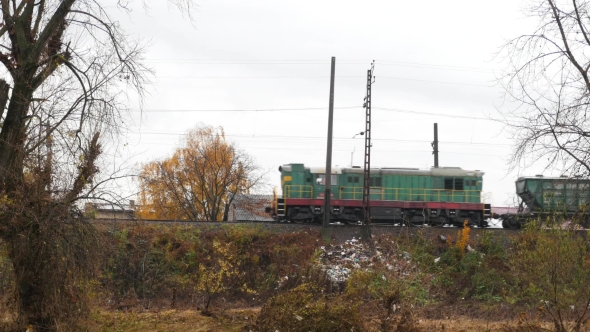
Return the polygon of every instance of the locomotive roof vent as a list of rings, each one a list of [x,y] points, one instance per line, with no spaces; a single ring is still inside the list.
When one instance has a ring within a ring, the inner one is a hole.
[[[537,177],[545,177],[541,174],[536,174],[538,175],[534,175]]]

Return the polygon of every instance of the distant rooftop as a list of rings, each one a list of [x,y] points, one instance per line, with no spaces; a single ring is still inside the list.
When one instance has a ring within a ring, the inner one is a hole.
[[[231,205],[228,217],[228,221],[258,221],[262,222],[269,221],[273,221],[269,214],[265,212],[265,207],[270,206],[273,196],[271,195],[255,195],[246,194],[242,195],[236,195]]]

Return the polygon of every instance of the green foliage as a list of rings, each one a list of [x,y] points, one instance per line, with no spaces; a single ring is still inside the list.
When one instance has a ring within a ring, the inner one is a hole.
[[[422,230],[419,230],[415,235],[403,234],[395,237],[391,236],[384,236],[378,239],[378,245],[383,247],[386,252],[407,252],[411,254],[412,261],[423,271],[428,272],[436,272],[438,269],[438,265],[434,263],[434,259],[443,249],[437,246],[438,242],[425,236]]]
[[[504,260],[506,257],[506,246],[497,238],[499,237],[494,236],[494,231],[486,230],[488,231],[484,231],[482,236],[477,247],[478,250],[484,254],[489,255],[496,257],[501,260]]]
[[[116,298],[122,297],[131,293],[136,295],[140,299],[154,299],[159,289],[163,286],[169,266],[165,259],[165,252],[160,248],[152,247],[153,233],[154,229],[142,227],[128,229],[113,232],[113,250],[108,251],[103,270],[103,282],[109,285]]]
[[[540,306],[540,310],[550,319],[554,322],[555,330],[564,331],[569,323],[574,330],[579,330],[581,324],[586,318],[588,305],[590,301],[590,259],[589,246],[586,239],[573,231],[554,228],[542,229],[535,223],[531,223],[515,243],[515,252],[511,264],[515,273],[519,278],[522,297],[527,303],[533,306]]]
[[[509,289],[509,286],[504,277],[493,268],[488,268],[481,269],[474,273],[471,279],[472,292],[471,296],[475,299],[483,300],[487,302],[502,302],[505,298],[507,289]]]
[[[212,308],[220,305],[222,297],[229,302],[250,303],[256,297],[256,306],[271,298],[264,307],[256,326],[262,331],[282,326],[281,331],[334,330],[412,330],[416,312],[431,304],[471,306],[481,304],[489,308],[508,305],[524,311],[540,308],[544,318],[566,326],[562,321],[576,324],[586,319],[585,309],[590,295],[590,249],[583,236],[572,231],[531,227],[520,233],[512,241],[496,233],[484,232],[481,237],[472,237],[468,244],[476,250],[465,250],[455,243],[429,239],[423,235],[394,237],[386,236],[375,238],[374,249],[382,258],[372,260],[368,269],[354,268],[341,294],[327,286],[324,273],[318,265],[321,253],[317,235],[304,232],[272,233],[262,228],[236,227],[198,227],[156,226],[138,224],[104,232],[105,253],[98,278],[102,294],[107,294],[119,304],[132,297],[148,307],[154,301],[195,307],[197,303],[205,308],[210,300]],[[11,269],[0,246],[0,288],[9,291],[14,287],[9,280]],[[359,324],[363,319],[375,326]]]
[[[515,282],[514,277],[506,264],[505,249],[491,234],[485,233],[476,247],[480,250],[465,252],[460,245],[450,245],[440,256],[439,271],[434,278],[434,284],[443,297],[454,302],[460,299],[474,299],[492,303],[501,302],[513,302],[513,290],[511,285]]]
[[[101,282],[114,297],[116,301],[132,296],[148,306],[151,300],[165,298],[172,299],[172,303],[203,298],[205,308],[218,294],[226,294],[237,298],[268,297],[274,292],[281,278],[288,276],[290,282],[282,288],[287,289],[299,283],[307,273],[306,267],[315,250],[316,241],[306,233],[274,234],[257,227],[189,227],[150,226],[140,224],[109,232],[106,238],[110,240],[110,245],[104,261],[101,278]]]

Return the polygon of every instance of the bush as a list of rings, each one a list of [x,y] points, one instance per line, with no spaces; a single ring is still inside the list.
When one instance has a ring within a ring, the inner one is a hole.
[[[536,223],[530,223],[523,234],[519,237],[515,245],[515,253],[510,263],[520,282],[521,295],[526,304],[539,309],[545,317],[553,322],[556,331],[564,331],[568,330],[579,331],[583,323],[587,319],[590,300],[590,259],[589,246],[585,238],[573,231],[556,228],[541,229]]]
[[[228,225],[217,225],[211,228],[199,227],[156,226],[143,224],[134,224],[103,232],[108,248],[104,254],[100,280],[105,289],[114,299],[118,307],[121,302],[133,305],[137,299],[146,306],[151,306],[154,300],[170,300],[170,306],[182,305],[190,302],[193,307],[202,298],[204,307],[208,307],[207,303],[221,295],[238,300],[252,299],[253,297],[266,299],[275,293],[280,280],[287,278],[288,282],[282,284],[283,291],[300,284],[307,273],[307,266],[316,248],[316,236],[303,232],[295,232],[287,234],[274,234],[259,227]]]
[[[262,308],[255,325],[254,330],[263,332],[268,331],[275,332],[279,326],[281,331],[366,331],[359,310],[359,303],[353,302],[342,296],[326,295],[321,293],[319,289],[313,284],[305,283],[289,291],[271,298]]]
[[[504,302],[515,303],[512,286],[516,281],[507,263],[506,247],[501,243],[489,232],[485,232],[479,242],[475,246],[478,250],[466,250],[469,233],[465,227],[458,235],[458,240],[456,244],[449,244],[445,251],[441,254],[439,264],[440,269],[434,278],[434,284],[447,300],[454,302],[460,299],[473,299],[491,303]]]

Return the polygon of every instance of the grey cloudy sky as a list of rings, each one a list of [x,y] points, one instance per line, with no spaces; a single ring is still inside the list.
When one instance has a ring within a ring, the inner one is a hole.
[[[336,56],[334,144],[333,164],[341,166],[355,165],[362,165],[364,141],[360,136],[352,140],[354,134],[364,130],[364,110],[361,106],[364,98],[367,70],[374,59],[376,81],[373,87],[373,136],[372,165],[376,167],[430,167],[433,163],[430,146],[433,123],[439,123],[440,165],[485,170],[484,191],[492,193],[492,204],[503,205],[510,201],[517,173],[508,173],[506,160],[512,143],[499,122],[497,109],[504,107],[501,89],[495,85],[495,78],[505,66],[494,55],[508,38],[532,31],[535,23],[527,20],[521,10],[522,2],[513,0],[481,1],[266,1],[211,0],[200,1],[191,21],[162,1],[151,1],[146,11],[140,1],[131,2],[133,12],[126,14],[112,6],[114,15],[131,35],[150,43],[145,62],[155,71],[154,83],[145,101],[143,116],[137,111],[131,112],[136,122],[125,139],[133,164],[170,156],[186,131],[200,124],[224,127],[228,138],[248,152],[264,169],[271,169],[268,180],[275,185],[279,184],[278,165],[297,162],[313,166],[325,166],[330,57]],[[542,169],[538,167],[520,170],[521,174],[536,174]]]

